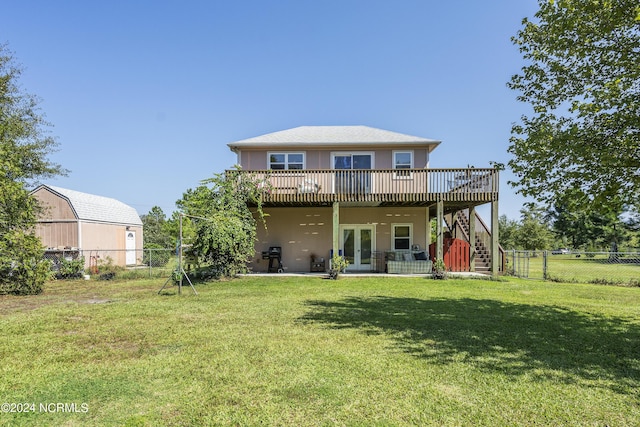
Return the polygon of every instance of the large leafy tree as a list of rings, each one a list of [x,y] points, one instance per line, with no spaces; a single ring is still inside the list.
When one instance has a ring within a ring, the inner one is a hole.
[[[230,277],[247,270],[247,263],[255,254],[256,227],[257,223],[256,218],[264,220],[261,204],[261,192],[265,189],[249,174],[236,171],[222,173],[204,181],[202,185],[183,194],[183,198],[176,203],[184,216],[183,227],[186,223],[192,237],[190,254],[198,258],[201,265],[206,266],[205,271],[213,277]],[[249,209],[250,205],[256,206],[256,215]]]
[[[622,205],[614,200],[598,209],[584,209],[582,201],[585,197],[580,190],[575,189],[565,194],[554,206],[548,214],[553,224],[553,230],[560,241],[575,249],[609,249],[614,252],[619,250],[619,246],[631,239],[632,224],[628,221],[623,220],[623,210]]]
[[[38,179],[64,173],[60,166],[49,161],[47,157],[56,146],[56,142],[46,131],[48,125],[38,107],[38,98],[23,91],[17,83],[22,70],[16,63],[13,55],[5,45],[0,45],[0,293],[29,294],[40,292],[48,275],[50,264],[43,260],[43,249],[40,241],[33,232],[39,209],[37,202],[30,196],[29,189]]]
[[[518,99],[532,106],[532,113],[523,116],[521,122],[513,126],[509,152],[514,155],[509,164],[516,176],[515,184],[521,193],[551,205],[570,189],[580,189],[593,209],[606,206],[610,200],[618,200],[626,206],[637,206],[640,191],[640,5],[637,0],[539,0],[539,10],[532,20],[524,19],[522,28],[513,39],[527,62],[520,73],[512,77],[509,87],[519,92]]]

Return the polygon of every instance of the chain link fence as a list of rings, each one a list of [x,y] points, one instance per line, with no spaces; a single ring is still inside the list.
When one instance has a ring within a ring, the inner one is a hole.
[[[505,253],[507,260],[507,272],[517,277],[564,282],[599,283],[608,284],[627,284],[640,286],[640,252],[575,252],[553,251],[520,251],[512,250]]]
[[[54,275],[60,278],[85,276],[103,278],[120,278],[169,277],[176,268],[177,264],[177,258],[175,249],[154,249],[127,250],[94,249],[90,250],[70,249],[46,250],[43,257],[51,262]]]

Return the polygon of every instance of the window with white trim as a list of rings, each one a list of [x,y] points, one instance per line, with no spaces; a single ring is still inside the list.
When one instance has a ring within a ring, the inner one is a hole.
[[[412,243],[412,224],[392,224],[392,246],[393,250],[410,250]]]
[[[413,151],[393,151],[393,168],[397,170],[396,177],[410,177],[411,174],[409,170],[414,167],[413,160]]]
[[[304,153],[268,153],[268,166],[270,170],[300,170],[304,169]]]

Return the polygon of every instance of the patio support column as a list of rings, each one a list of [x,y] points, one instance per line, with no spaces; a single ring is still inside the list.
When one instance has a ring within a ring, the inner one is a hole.
[[[436,259],[443,259],[443,226],[442,226],[444,218],[444,203],[441,199],[438,200],[436,205],[437,215],[436,238],[436,252],[435,250]]]
[[[339,254],[339,227],[340,223],[339,220],[339,202],[333,202],[333,208],[332,241],[332,247],[334,256]]]
[[[425,242],[426,247],[425,249],[428,254],[429,247],[431,243],[431,228],[430,223],[431,221],[429,207],[425,207],[426,212],[425,215],[426,215],[425,224],[426,231]]]
[[[475,229],[476,221],[476,210],[474,205],[469,208],[469,229],[470,259],[469,257],[470,263],[470,271],[475,273],[476,269],[475,267],[476,249],[476,233]]]
[[[491,275],[495,277],[499,272],[499,266],[500,262],[499,255],[499,228],[498,223],[499,219],[498,214],[498,200],[491,201],[491,242],[490,246],[491,254]]]

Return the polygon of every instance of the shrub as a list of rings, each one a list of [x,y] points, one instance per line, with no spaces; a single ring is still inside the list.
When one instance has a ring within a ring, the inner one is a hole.
[[[594,284],[614,286],[640,287],[640,281],[636,279],[624,280],[613,280],[602,278],[597,278],[589,281],[589,283]]]
[[[437,259],[436,259],[433,265],[433,273],[432,275],[433,279],[441,279],[443,280],[447,278],[447,273],[446,266],[443,259],[439,258]]]
[[[329,277],[334,280],[338,279],[340,273],[345,271],[349,264],[349,261],[341,255],[334,254],[331,260],[331,268],[329,272]]]
[[[73,279],[82,278],[84,274],[84,268],[85,260],[83,256],[75,260],[68,260],[63,257],[58,260],[58,269],[55,275],[56,279]]]
[[[103,275],[109,275],[112,279],[119,273],[123,272],[126,270],[124,267],[115,265],[113,264],[113,260],[109,255],[104,258],[100,258],[97,262],[97,266],[93,273]]]
[[[0,294],[30,295],[42,292],[45,281],[50,277],[50,262],[43,258],[44,253],[39,239],[33,234],[26,234],[20,231],[12,231],[0,236]]]

